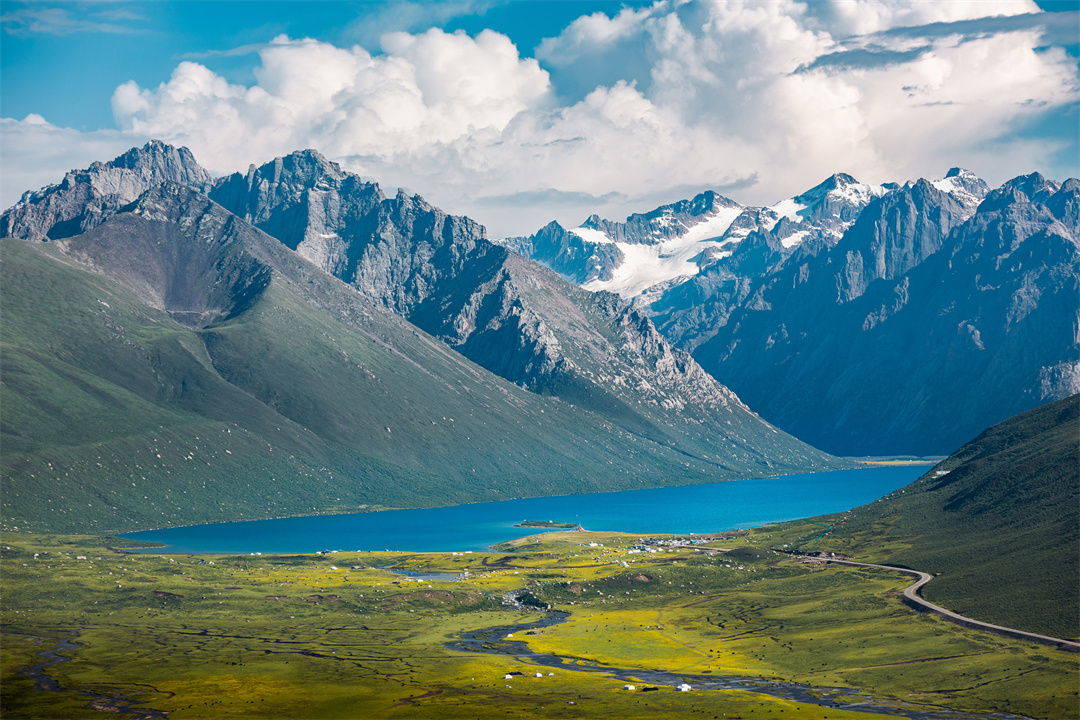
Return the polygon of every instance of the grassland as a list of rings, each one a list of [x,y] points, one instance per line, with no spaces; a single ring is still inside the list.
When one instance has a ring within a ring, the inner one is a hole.
[[[629,553],[637,538],[613,534],[549,533],[508,544],[493,553],[389,553],[276,556],[201,556],[128,553],[106,538],[5,533],[0,538],[4,590],[1,610],[3,651],[2,707],[4,718],[85,718],[101,716],[77,690],[126,697],[176,718],[244,717],[375,718],[620,717],[866,718],[875,716],[735,690],[627,692],[612,674],[533,667],[528,659],[451,650],[444,645],[462,631],[532,621],[540,614],[506,608],[501,599],[508,591],[528,591],[531,601],[570,612],[565,623],[516,637],[534,651],[634,671],[659,670],[702,676],[738,675],[791,681],[868,693],[883,702],[1059,718],[1078,715],[1078,659],[1072,655],[963,629],[907,609],[894,597],[908,580],[888,572],[802,564],[769,548],[794,543],[820,529],[808,523],[791,523],[692,548],[658,548],[656,553]],[[62,637],[80,644],[71,661],[48,668],[65,692],[42,692],[16,670],[33,664],[32,654]],[[403,571],[449,573],[458,581],[409,579],[377,567],[389,565]]]

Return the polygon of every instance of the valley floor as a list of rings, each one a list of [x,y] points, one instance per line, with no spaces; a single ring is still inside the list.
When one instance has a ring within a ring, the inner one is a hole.
[[[1080,716],[1080,659],[1074,654],[969,630],[905,607],[897,596],[910,579],[891,571],[806,563],[775,551],[821,533],[819,525],[797,522],[738,533],[688,548],[651,543],[643,553],[637,535],[551,533],[515,541],[492,553],[345,553],[280,556],[202,556],[128,552],[115,539],[6,533],[2,537],[2,713],[5,718],[159,717],[182,718],[376,718],[607,717],[797,718],[946,717],[948,708],[978,717],[1001,712],[1026,717],[1068,718]],[[71,658],[40,669],[38,679],[54,678],[56,691],[42,691],[23,670],[50,660],[36,655],[73,642],[52,659]],[[521,628],[476,640],[469,651],[456,642],[488,627]],[[549,606],[567,614],[561,623],[530,627]],[[777,693],[771,683],[808,688],[802,695]],[[718,689],[727,678],[763,683]],[[688,678],[692,691],[676,692],[674,678]],[[389,570],[428,574],[434,577],[397,575]]]

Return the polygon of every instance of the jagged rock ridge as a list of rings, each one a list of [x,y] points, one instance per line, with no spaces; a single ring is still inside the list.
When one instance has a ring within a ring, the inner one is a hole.
[[[639,298],[662,333],[774,423],[813,443],[842,454],[943,453],[971,438],[980,428],[1044,402],[1080,390],[1077,303],[1078,204],[1075,178],[1058,185],[1036,174],[1018,178],[992,192],[970,172],[953,167],[942,180],[867,187],[840,173],[807,192],[768,208],[745,208],[721,237],[725,249],[700,264],[699,272]],[[564,267],[573,254],[543,260],[553,268]]]
[[[121,207],[135,200],[145,191],[163,182],[174,182],[204,192],[209,191],[213,181],[208,172],[199,165],[186,147],[176,148],[159,141],[152,141],[142,148],[134,148],[110,162],[96,162],[84,171],[70,171],[61,183],[25,194],[18,203],[0,216],[0,237],[15,237],[36,240],[56,239],[73,236],[96,227]]]

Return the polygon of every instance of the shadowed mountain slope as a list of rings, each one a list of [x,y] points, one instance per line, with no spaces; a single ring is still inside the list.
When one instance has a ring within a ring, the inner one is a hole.
[[[1065,208],[1075,202],[1080,185],[1072,180],[1060,186],[1036,177],[1014,181],[988,195],[970,219],[949,195],[922,181],[872,202],[833,249],[782,268],[753,282],[720,327],[692,353],[705,369],[731,386],[743,399],[786,430],[832,452],[848,454],[931,454],[948,452],[992,423],[1079,389],[1080,345],[1076,338],[1080,292],[1080,227],[1068,224]],[[1059,218],[1047,203],[1062,207]]]
[[[532,236],[501,241],[590,289],[609,288],[636,302],[673,346],[691,353],[700,365],[769,421],[820,448],[843,455],[945,454],[990,424],[1045,402],[1080,392],[1080,315],[1080,182],[1072,178],[1060,184],[1034,174],[1017,178],[993,191],[971,173],[955,167],[941,180],[872,186],[838,173],[809,191],[766,208],[741,207],[710,192],[616,224],[593,217],[573,230],[551,223]]]

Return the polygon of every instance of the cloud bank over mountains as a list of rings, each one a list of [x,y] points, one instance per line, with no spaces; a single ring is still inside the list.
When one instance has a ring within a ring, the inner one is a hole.
[[[299,148],[314,147],[356,173],[422,193],[437,205],[485,222],[493,235],[526,234],[552,218],[575,225],[586,206],[616,217],[708,187],[724,190],[743,203],[773,203],[842,170],[868,183],[941,175],[952,165],[968,166],[993,184],[1032,169],[1057,177],[1076,174],[1076,133],[1059,129],[1080,98],[1077,62],[1064,47],[1076,43],[1076,13],[1041,13],[1032,2],[1007,1],[890,3],[868,0],[861,2],[666,2],[583,16],[530,50],[499,33],[395,32],[382,35],[379,47],[338,47],[318,40],[279,36],[252,50],[259,56],[251,85],[233,83],[199,62],[184,59],[156,88],[125,82],[111,96],[116,129],[83,132],[54,126],[39,116],[2,120],[5,175],[3,205],[11,205],[21,191],[59,180],[64,171],[153,137],[189,147],[213,171],[227,173]]]

